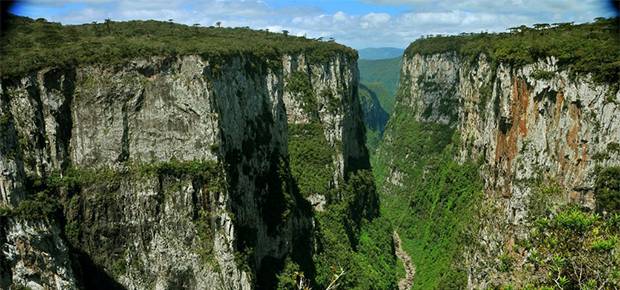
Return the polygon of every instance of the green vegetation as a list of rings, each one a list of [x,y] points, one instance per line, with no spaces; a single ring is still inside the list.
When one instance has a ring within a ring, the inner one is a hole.
[[[65,226],[65,236],[69,242],[73,244],[77,244],[79,240],[79,226],[77,222],[78,221],[70,221],[72,222],[68,222]]]
[[[465,33],[457,36],[430,36],[416,40],[405,50],[405,55],[421,54],[426,55],[439,53],[454,52],[473,61],[482,53],[487,55],[493,62],[506,63],[516,66],[522,66],[553,55],[558,61],[558,65],[565,67],[576,74],[586,74],[591,73],[595,82],[617,83],[620,79],[620,51],[618,47],[620,40],[617,23],[620,20],[616,17],[607,19],[598,17],[593,23],[574,25],[570,23],[556,23],[550,28],[545,28],[550,25],[537,25],[533,28],[522,26],[510,29],[511,33],[490,34],[486,33],[476,34],[469,34]],[[547,72],[538,72],[534,77],[547,78],[552,76]]]
[[[300,192],[302,196],[307,197],[313,194],[324,194],[329,191],[333,173],[335,169],[333,164],[332,155],[332,151],[327,141],[323,132],[323,128],[317,120],[312,122],[303,124],[289,124],[289,148],[291,172],[299,187]]]
[[[620,167],[610,167],[602,170],[599,174],[596,183],[595,195],[596,197],[598,207],[610,213],[620,214]]]
[[[394,101],[399,84],[399,76],[402,65],[402,56],[390,59],[374,60],[359,60],[358,64],[360,75],[360,82],[367,83],[371,83],[376,82],[382,85],[392,98],[381,103],[386,109],[390,113],[394,103]]]
[[[324,289],[330,282],[333,277],[333,266],[343,267],[348,273],[341,279],[341,289],[396,289],[396,283],[395,274],[396,260],[392,252],[391,225],[387,219],[378,216],[379,205],[375,186],[372,174],[368,171],[364,170],[351,174],[349,179],[340,187],[332,191],[325,211],[316,213],[317,227],[316,237],[319,245],[319,250],[314,258],[316,269],[315,280],[319,289]]]
[[[18,284],[14,284],[10,286],[9,290],[32,290],[32,288]]]
[[[620,153],[620,144],[616,142],[611,142],[607,144],[607,151],[610,153]]]
[[[219,268],[219,263],[215,260],[213,250],[214,240],[215,234],[211,226],[214,218],[209,211],[204,209],[200,209],[198,214],[198,218],[194,222],[198,236],[200,239],[200,244],[199,253],[204,262],[209,263],[217,272]]]
[[[285,89],[293,94],[302,105],[302,107],[306,113],[310,114],[308,123],[292,124],[288,124],[288,140],[290,167],[293,177],[296,181],[302,196],[307,197],[313,194],[324,194],[330,190],[334,167],[332,157],[332,150],[329,145],[323,131],[323,127],[315,114],[317,109],[316,97],[310,84],[308,74],[300,71],[295,71],[290,76]]]
[[[119,258],[114,264],[111,271],[112,272],[112,276],[116,278],[117,279],[121,276],[125,274],[127,269],[126,268],[127,263],[124,258]]]
[[[500,271],[505,272],[509,272],[513,271],[514,267],[515,259],[513,255],[508,253],[504,253],[499,256],[500,264]]]
[[[371,158],[374,158],[374,154],[379,145],[389,117],[393,109],[395,98],[399,83],[399,75],[402,62],[402,56],[396,58],[376,60],[359,60],[358,63],[360,74],[359,94],[365,116],[366,132],[366,146],[371,154]]]
[[[300,102],[305,112],[309,114],[314,114],[317,110],[317,100],[313,89],[310,83],[310,76],[306,73],[302,71],[294,71],[288,78],[285,90],[292,93],[296,101]]]
[[[368,90],[374,93],[380,105],[388,114],[388,116],[392,112],[395,100],[395,97],[391,95],[387,91],[380,83],[376,82],[361,82],[359,87],[364,86]]]
[[[282,261],[271,259],[270,264],[280,264],[280,267],[274,267],[276,281],[259,281],[259,285],[269,288],[291,289],[297,279],[306,279],[315,290],[327,287],[334,277],[334,269],[342,267],[347,273],[339,281],[342,289],[394,289],[396,285],[394,270],[396,263],[395,257],[392,252],[391,226],[388,220],[378,217],[378,198],[373,176],[368,170],[355,170],[347,173],[345,179],[338,181],[339,187],[334,180],[334,157],[342,148],[332,148],[328,142],[323,131],[323,126],[316,115],[316,99],[305,73],[296,72],[291,75],[286,88],[301,102],[305,112],[309,114],[307,123],[288,124],[288,141],[290,174],[293,180],[293,191],[306,198],[313,195],[324,195],[327,201],[322,212],[314,212],[316,227],[312,237],[301,238],[292,256]],[[313,251],[315,241],[317,249],[314,256],[305,257]],[[269,273],[270,269],[260,270]]]
[[[1,117],[0,115],[0,137],[5,137],[7,134],[7,130],[9,130],[11,123],[11,121],[12,117],[10,111],[9,112],[3,113]]]
[[[377,60],[394,58],[403,55],[404,49],[389,47],[381,47],[379,48],[366,48],[358,50],[360,60]]]
[[[364,121],[366,129],[366,146],[372,157],[381,140],[386,125],[389,118],[389,114],[382,107],[379,97],[380,93],[386,93],[378,83],[373,83],[372,87],[379,89],[376,91],[372,90],[364,84],[359,84],[359,96],[361,105],[364,112]]]
[[[407,106],[397,106],[388,124],[391,143],[382,143],[375,159],[375,173],[379,188],[383,188],[382,199],[382,214],[391,220],[403,241],[403,247],[411,257],[417,268],[414,289],[460,289],[466,285],[467,279],[462,260],[463,247],[471,241],[471,233],[476,231],[470,227],[475,227],[476,207],[481,201],[482,182],[478,174],[478,164],[470,160],[461,165],[453,159],[458,143],[454,129],[448,125],[415,121],[415,110]],[[388,177],[393,183],[385,182]]]
[[[606,152],[598,152],[594,154],[593,154],[591,158],[593,160],[599,162],[601,162],[610,158],[609,154]]]
[[[549,218],[545,217],[539,217],[535,220],[528,242],[521,243],[528,256],[523,269],[527,274],[538,278],[532,283],[521,289],[617,289],[620,285],[620,244],[618,238],[620,234],[620,216],[616,214],[604,217],[584,211],[575,205],[566,205],[557,214]]]
[[[64,26],[60,24],[11,15],[6,24],[9,29],[1,35],[0,52],[3,56],[0,60],[0,73],[4,78],[47,67],[67,68],[85,65],[113,65],[135,58],[158,56],[200,55],[205,58],[214,61],[225,61],[233,57],[243,55],[253,55],[276,67],[280,67],[282,54],[308,52],[309,61],[313,63],[325,62],[332,58],[335,52],[344,53],[352,57],[357,57],[357,52],[350,48],[331,42],[324,42],[283,34],[252,30],[246,27],[234,28],[204,27],[195,27],[160,21],[138,21],[118,22],[107,20],[103,23]]]
[[[532,73],[532,77],[538,80],[550,80],[555,76],[555,72],[549,71],[540,70]]]
[[[28,176],[26,182],[26,198],[13,210],[3,210],[3,215],[25,220],[41,220],[51,218],[61,218],[64,206],[69,210],[75,210],[78,200],[75,195],[80,193],[82,189],[95,185],[105,185],[118,184],[126,178],[139,178],[146,175],[153,176],[170,176],[178,178],[186,177],[201,182],[206,188],[213,189],[225,187],[223,178],[219,178],[219,168],[216,163],[209,161],[180,161],[174,158],[168,162],[146,164],[148,163],[127,163],[125,167],[119,170],[110,168],[103,168],[97,169],[68,167],[63,172],[57,171],[47,177],[33,176]],[[75,221],[71,221],[66,225],[65,232],[66,237],[70,239],[78,237]],[[60,189],[69,191],[72,197],[68,200],[62,200]]]

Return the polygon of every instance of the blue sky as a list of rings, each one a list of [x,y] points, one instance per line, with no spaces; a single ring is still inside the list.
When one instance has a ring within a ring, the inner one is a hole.
[[[538,23],[573,22],[579,23],[590,21],[596,17],[615,16],[606,0],[395,0],[210,0],[139,0],[131,1],[109,0],[29,0],[20,2],[11,9],[13,13],[34,18],[43,18],[65,24],[78,24],[96,21],[101,22],[107,18],[117,21],[140,19],[172,20],[189,25],[197,23],[208,27],[219,21],[224,26],[248,26],[255,29],[268,29],[272,31],[288,30],[291,34],[310,37],[335,38],[337,42],[359,49],[367,47],[395,47],[404,48],[411,42],[422,35],[435,34],[457,34],[463,32],[479,32],[485,30],[489,32],[505,31],[509,27]]]

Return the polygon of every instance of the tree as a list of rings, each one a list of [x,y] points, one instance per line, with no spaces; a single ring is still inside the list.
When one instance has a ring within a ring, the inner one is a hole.
[[[106,30],[108,34],[111,32],[110,26],[111,22],[112,22],[110,18],[106,18],[104,21],[104,23]]]
[[[599,208],[609,213],[616,213],[620,214],[620,167],[609,167],[600,172],[596,182],[595,194]]]
[[[538,30],[546,29],[550,27],[550,25],[546,23],[542,23],[538,24],[534,24],[533,27]]]
[[[221,27],[221,21],[217,21],[216,23],[216,27],[219,27],[217,28]]]
[[[573,26],[574,22],[563,22],[559,23],[553,23],[552,25],[561,29],[565,29],[570,27]]]
[[[283,32],[282,30],[283,34],[285,37],[288,36],[289,32],[288,30],[283,30]]]
[[[295,271],[293,275],[293,280],[298,290],[312,290],[309,285],[310,283],[306,277],[305,278],[304,272]],[[339,281],[347,272],[341,268],[338,270],[335,265],[332,266],[333,276],[329,284],[325,290],[335,290],[339,285]]]
[[[95,31],[96,36],[101,36],[101,33],[99,29],[98,23],[95,21],[94,21],[91,23],[93,28]]]

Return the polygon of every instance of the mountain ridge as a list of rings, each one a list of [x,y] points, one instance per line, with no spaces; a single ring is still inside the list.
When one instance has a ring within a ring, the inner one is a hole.
[[[402,56],[405,50],[405,49],[396,48],[392,47],[381,47],[377,48],[366,48],[358,50],[360,60],[375,60],[395,58],[395,57]]]

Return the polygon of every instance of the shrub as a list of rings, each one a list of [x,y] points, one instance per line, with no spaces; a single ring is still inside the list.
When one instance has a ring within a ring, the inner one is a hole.
[[[618,240],[619,228],[613,223],[620,222],[620,215],[610,215],[603,217],[582,210],[575,205],[568,205],[563,208],[551,219],[541,218],[536,222],[530,234],[532,238],[532,248],[528,262],[534,264],[532,271],[540,277],[535,283],[536,289],[541,288],[560,285],[565,289],[614,289],[620,286],[620,260],[617,259],[616,254],[620,249]],[[588,284],[592,287],[582,288]]]
[[[125,274],[127,269],[126,270],[126,265],[127,263],[124,258],[119,258],[113,265],[111,270],[112,274],[112,276],[116,278],[117,279],[121,276]]]
[[[539,71],[535,71],[532,75],[532,77],[538,80],[549,80],[553,78],[555,74],[555,72],[551,71],[547,71],[541,70]]]
[[[610,167],[602,170],[599,174],[596,182],[595,195],[598,207],[603,210],[612,213],[620,213],[620,167]]]
[[[610,142],[609,144],[608,142],[607,148],[608,152],[613,153],[620,153],[620,144],[616,142]]]

